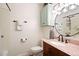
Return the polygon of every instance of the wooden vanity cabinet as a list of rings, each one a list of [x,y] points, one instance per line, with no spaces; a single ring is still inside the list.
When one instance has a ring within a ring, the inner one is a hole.
[[[69,56],[69,55],[65,53],[54,47],[45,42],[43,42],[43,56]]]

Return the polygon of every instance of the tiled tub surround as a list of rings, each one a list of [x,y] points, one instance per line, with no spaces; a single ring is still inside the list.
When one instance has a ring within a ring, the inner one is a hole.
[[[54,47],[60,50],[61,51],[62,51],[67,54],[71,56],[79,56],[79,45],[76,45],[71,43],[67,43],[61,42],[56,39],[42,39],[42,41],[47,43],[53,47]]]

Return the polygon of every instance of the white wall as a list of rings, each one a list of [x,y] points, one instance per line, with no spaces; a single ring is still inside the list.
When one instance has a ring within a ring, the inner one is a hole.
[[[30,48],[34,46],[40,45],[39,44],[41,38],[40,25],[40,12],[41,4],[37,4],[33,3],[35,4],[31,3],[32,4],[26,3],[27,4],[23,3],[24,4],[20,3],[16,3],[18,4],[9,4],[10,8],[11,8],[10,17],[10,39],[8,40],[8,44],[7,48],[9,52],[8,55],[17,55],[24,52],[28,51],[29,49]],[[21,24],[23,25],[22,28],[23,26],[22,31],[16,31],[15,28],[15,23],[11,21],[13,21],[14,20],[22,21],[26,20],[28,22],[26,23]],[[19,40],[22,38],[27,38],[26,42],[24,43],[23,43]],[[7,28],[7,25],[6,26]]]
[[[8,46],[9,50],[9,55],[16,55],[21,53],[22,51],[22,53],[30,50],[28,49],[34,46],[39,45],[39,42],[41,38],[40,34],[41,36],[40,31],[40,4],[26,4],[22,3],[24,4],[9,4],[11,8],[12,12],[11,10],[11,15],[10,22],[11,20],[10,26],[10,30],[11,36],[9,42],[9,48]],[[28,23],[23,23],[23,25],[22,23],[23,27],[22,31],[16,31],[15,28],[15,23],[11,22],[14,20],[18,20],[21,21],[22,19],[22,21],[26,20],[27,22]],[[27,41],[24,43],[23,43],[19,40],[22,38],[27,38]]]

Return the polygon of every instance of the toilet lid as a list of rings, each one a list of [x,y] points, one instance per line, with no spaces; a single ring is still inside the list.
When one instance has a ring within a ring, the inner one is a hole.
[[[43,48],[39,46],[35,46],[37,47],[32,47],[31,50],[43,50]]]

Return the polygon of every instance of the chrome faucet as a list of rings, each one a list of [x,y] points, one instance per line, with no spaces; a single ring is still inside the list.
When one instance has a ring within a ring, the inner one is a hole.
[[[59,35],[58,40],[59,41],[64,42],[63,35]]]

